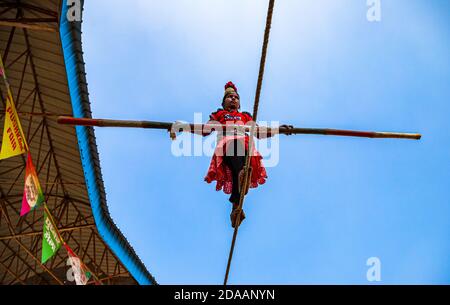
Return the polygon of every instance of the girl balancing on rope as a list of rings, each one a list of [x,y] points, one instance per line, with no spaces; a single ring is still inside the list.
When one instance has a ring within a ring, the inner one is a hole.
[[[218,132],[218,138],[217,145],[206,176],[204,179],[208,184],[216,180],[216,191],[223,190],[224,193],[231,194],[229,200],[232,204],[232,211],[230,216],[232,227],[238,226],[246,218],[243,210],[240,214],[239,221],[237,218],[239,203],[244,176],[244,170],[246,158],[249,152],[249,136],[245,131],[234,128],[225,128],[224,132]],[[240,112],[240,99],[237,88],[232,82],[228,82],[225,86],[225,90],[222,102],[222,107],[210,115],[210,119],[206,124],[245,125],[253,122],[251,114],[247,112]],[[244,192],[246,195],[249,187],[255,188],[264,183],[268,177],[262,162],[262,157],[258,151],[253,147],[250,158],[249,181]],[[258,139],[270,137],[276,134],[269,132],[255,132]],[[203,136],[209,135],[212,132],[202,131]],[[282,125],[286,128],[292,128],[292,126]]]

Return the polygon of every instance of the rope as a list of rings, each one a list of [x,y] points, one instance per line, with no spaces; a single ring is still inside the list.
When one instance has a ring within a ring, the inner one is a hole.
[[[240,194],[239,207],[237,208],[236,223],[233,236],[229,255],[225,277],[224,281],[224,285],[227,285],[228,278],[233,254],[238,231],[240,223],[240,218],[244,201],[245,193],[249,183],[249,174],[250,162],[253,149],[255,130],[256,124],[253,124],[250,132],[249,147],[249,152],[247,155],[244,170],[244,180],[241,187]],[[275,0],[270,0],[267,14],[265,30],[259,72],[253,112],[253,121],[256,122],[258,113],[259,103],[262,84],[264,74],[267,51],[272,19],[274,4]]]

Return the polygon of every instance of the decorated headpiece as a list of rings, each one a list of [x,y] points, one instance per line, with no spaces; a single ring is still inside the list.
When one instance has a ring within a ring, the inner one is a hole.
[[[235,85],[230,81],[229,82],[225,84],[225,90],[223,98],[223,102],[224,101],[227,95],[231,94],[235,94],[239,97],[238,91]]]

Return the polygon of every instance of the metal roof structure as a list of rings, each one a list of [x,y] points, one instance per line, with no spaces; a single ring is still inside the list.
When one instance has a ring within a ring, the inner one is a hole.
[[[56,124],[56,118],[60,115],[90,118],[91,114],[81,45],[81,22],[69,22],[66,17],[68,8],[65,0],[0,0],[0,52],[13,93],[15,103],[49,209],[53,215],[63,238],[103,284],[156,284],[155,280],[138,257],[123,235],[115,225],[109,215],[93,127],[69,127]],[[42,237],[43,211],[39,207],[24,217],[19,216],[23,193],[23,184],[26,155],[0,161],[0,284],[70,284],[65,277],[68,269],[66,252],[61,248],[55,257],[43,265],[40,261]],[[5,88],[2,82],[1,87],[0,119],[2,133],[5,109]]]

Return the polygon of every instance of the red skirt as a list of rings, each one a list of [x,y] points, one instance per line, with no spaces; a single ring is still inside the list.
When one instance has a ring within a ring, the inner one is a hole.
[[[216,191],[223,190],[224,193],[231,194],[232,190],[232,173],[228,166],[224,162],[224,157],[228,142],[238,139],[245,142],[245,149],[248,151],[249,138],[242,136],[226,136],[221,139],[216,148],[209,167],[205,180],[208,184],[213,181],[217,181],[216,187]],[[250,188],[255,188],[266,182],[267,174],[262,162],[262,157],[258,151],[253,148],[253,153],[251,154],[250,163],[252,168],[252,172],[250,184]]]

